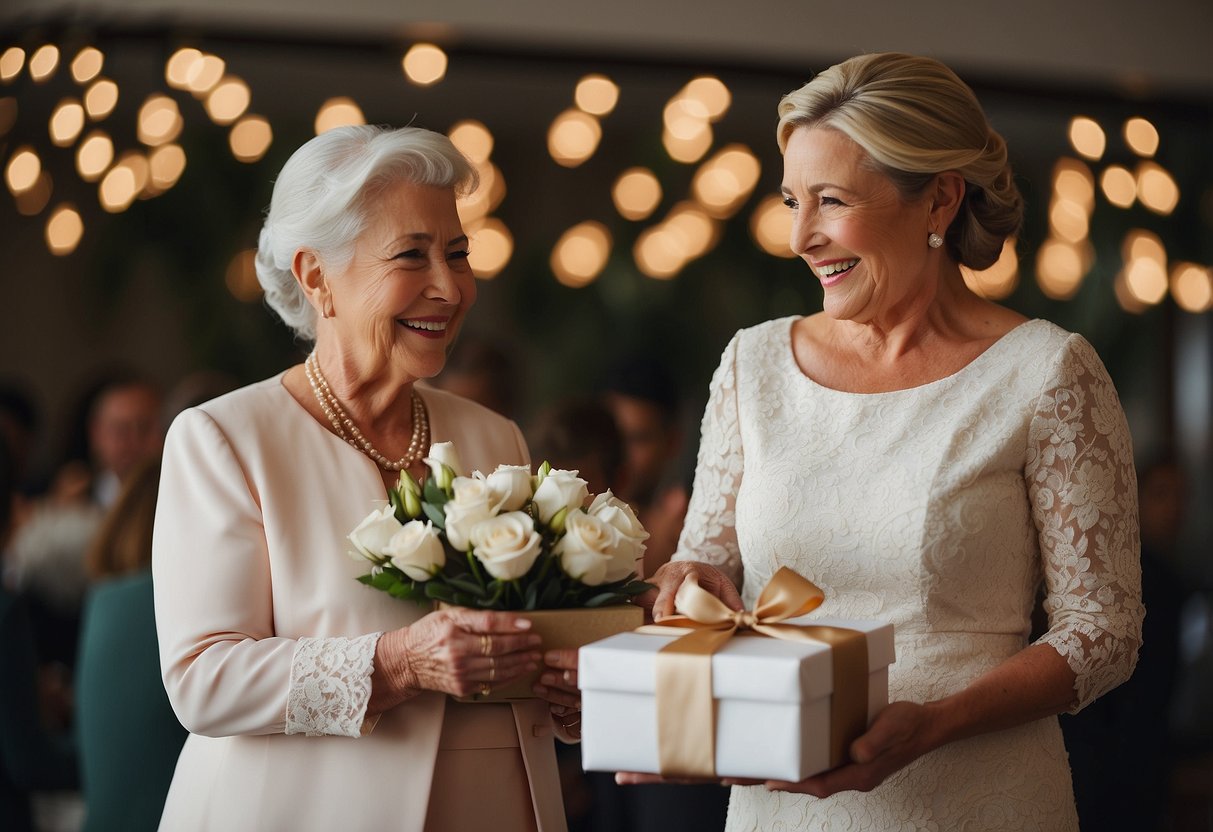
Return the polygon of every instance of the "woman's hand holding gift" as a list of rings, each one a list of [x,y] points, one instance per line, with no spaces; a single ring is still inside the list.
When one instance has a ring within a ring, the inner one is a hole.
[[[744,609],[739,593],[728,577],[713,567],[700,562],[684,561],[671,561],[660,567],[648,581],[655,584],[657,588],[637,597],[636,603],[650,610],[653,621],[659,621],[676,613],[674,601],[677,591],[688,575],[693,575],[699,586],[718,598],[732,610]]]
[[[562,730],[565,739],[579,740],[581,732],[581,700],[578,685],[578,651],[574,648],[547,650],[544,655],[544,671],[533,689],[536,695],[548,701],[553,719],[558,728]]]

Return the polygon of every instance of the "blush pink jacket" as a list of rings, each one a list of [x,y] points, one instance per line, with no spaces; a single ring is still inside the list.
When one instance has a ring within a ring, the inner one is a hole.
[[[446,699],[437,692],[426,692],[370,720],[364,719],[377,635],[410,624],[429,610],[368,588],[355,580],[369,566],[350,557],[347,535],[387,495],[375,463],[321,426],[286,390],[279,375],[181,413],[167,435],[154,537],[154,574],[156,613],[164,683],[177,716],[191,733],[180,756],[161,825],[170,830],[423,830]],[[489,472],[499,464],[530,464],[524,440],[514,423],[464,398],[419,387],[430,414],[433,442],[454,441],[466,469]],[[540,831],[565,829],[548,708],[542,701],[512,705]]]

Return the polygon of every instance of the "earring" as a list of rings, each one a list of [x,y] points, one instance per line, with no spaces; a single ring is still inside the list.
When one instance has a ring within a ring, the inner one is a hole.
[[[936,249],[942,246],[944,241],[942,237],[932,231],[928,237],[928,243],[929,247]]]

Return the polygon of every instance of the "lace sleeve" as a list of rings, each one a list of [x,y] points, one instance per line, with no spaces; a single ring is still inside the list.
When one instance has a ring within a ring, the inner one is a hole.
[[[727,346],[711,383],[709,400],[704,413],[693,489],[682,533],[673,560],[692,560],[705,562],[721,570],[740,589],[742,582],[742,565],[735,529],[735,513],[736,495],[741,484],[744,460],[738,412],[736,381],[737,335]]]
[[[285,734],[360,736],[364,731],[364,718],[371,691],[374,652],[380,633],[354,638],[303,638],[299,640],[292,662],[287,705]]]
[[[1082,337],[1070,336],[1051,377],[1038,400],[1030,427],[1025,474],[1040,546],[1047,596],[1045,604],[1050,630],[1036,642],[1049,644],[1063,656],[1076,674],[1074,713],[1128,678],[1136,663],[1144,611],[1141,601],[1137,491],[1129,430],[1115,390],[1094,349]]]

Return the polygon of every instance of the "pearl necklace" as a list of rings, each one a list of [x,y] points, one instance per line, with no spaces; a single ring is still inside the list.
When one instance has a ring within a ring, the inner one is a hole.
[[[365,454],[384,470],[399,471],[423,458],[430,436],[427,411],[419,394],[413,389],[411,398],[413,430],[408,450],[405,456],[395,461],[388,459],[365,438],[332,392],[320,369],[316,356],[313,351],[304,362],[305,373],[317,401],[339,437]]]

